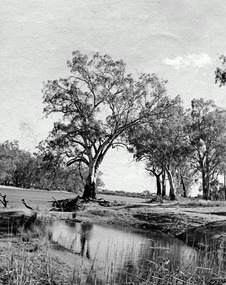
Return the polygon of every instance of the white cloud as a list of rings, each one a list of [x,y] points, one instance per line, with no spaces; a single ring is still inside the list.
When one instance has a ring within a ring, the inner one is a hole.
[[[191,66],[200,68],[212,62],[212,60],[208,54],[204,53],[203,54],[197,55],[192,54],[194,55],[179,56],[173,59],[165,58],[163,61],[164,64],[172,66],[177,69],[188,66]]]

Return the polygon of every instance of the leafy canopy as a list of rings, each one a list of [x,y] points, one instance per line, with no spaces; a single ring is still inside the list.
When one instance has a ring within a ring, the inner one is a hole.
[[[125,130],[134,125],[142,123],[147,120],[153,120],[164,115],[165,110],[169,107],[171,103],[165,93],[165,81],[161,80],[154,74],[141,74],[137,80],[133,79],[131,74],[125,75],[125,63],[121,60],[115,61],[108,55],[101,56],[98,52],[91,59],[77,51],[75,51],[71,62],[68,62],[71,74],[68,78],[50,81],[45,84],[43,89],[44,97],[44,102],[46,106],[44,110],[47,116],[52,113],[59,113],[62,115],[60,120],[54,124],[54,127],[48,139],[48,144],[52,150],[65,154],[68,158],[68,164],[77,162],[82,163],[89,167],[94,165],[97,169],[109,148],[115,143],[122,143]]]

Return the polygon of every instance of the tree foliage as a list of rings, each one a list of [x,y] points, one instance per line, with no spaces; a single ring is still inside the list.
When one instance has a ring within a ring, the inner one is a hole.
[[[216,186],[216,182],[224,166],[226,150],[226,110],[216,107],[212,101],[205,101],[202,99],[195,99],[191,101],[192,108],[184,112],[182,103],[179,99],[172,108],[168,109],[168,118],[157,120],[151,124],[147,123],[138,128],[134,128],[130,133],[130,144],[135,147],[135,156],[137,160],[145,159],[147,162],[148,170],[155,175],[157,184],[157,193],[161,194],[160,174],[163,169],[167,174],[170,188],[169,190],[170,198],[174,199],[176,189],[186,197],[190,188],[200,177],[202,182],[203,198],[210,199],[212,189]]]
[[[173,176],[174,176],[177,168],[184,160],[184,156],[188,149],[188,147],[185,135],[183,131],[183,109],[180,97],[178,96],[173,100],[171,108],[168,109],[165,118],[161,118],[151,123],[147,123],[138,128],[132,128],[129,135],[130,137],[130,142],[135,148],[135,156],[137,160],[146,159],[148,168],[156,177],[159,190],[160,187],[159,178],[153,170],[153,169],[159,168],[158,173],[164,170],[167,174],[170,186],[170,196],[171,200],[175,200],[175,189]]]
[[[202,99],[194,99],[192,102],[192,109],[188,111],[187,116],[187,120],[186,124],[187,132],[190,144],[193,150],[190,154],[189,158],[193,168],[201,174],[202,180],[203,198],[208,199],[210,195],[211,186],[216,180],[221,172],[221,166],[225,156],[226,148],[226,110],[223,109],[216,106],[213,101],[205,101]]]
[[[25,188],[36,188],[50,190],[62,190],[80,193],[82,190],[84,182],[78,170],[76,170],[73,166],[67,167],[65,163],[57,158],[50,155],[48,155],[40,150],[38,154],[31,154],[31,153],[20,149],[16,141],[11,142],[7,141],[0,144],[0,183],[4,185],[8,185]],[[98,186],[102,183],[100,177],[98,180]]]
[[[20,154],[19,150],[18,143],[17,141],[10,142],[8,141],[3,142],[5,143],[0,144],[0,181],[6,185],[9,185],[11,182],[11,178],[13,174],[16,169],[16,165],[18,160],[19,153]]]
[[[48,146],[55,152],[66,158],[68,165],[76,164],[85,166],[87,170],[86,184],[83,196],[85,198],[90,197],[95,198],[96,192],[95,186],[99,166],[107,152],[111,147],[121,144],[126,144],[126,139],[125,134],[127,129],[133,126],[141,124],[148,120],[151,122],[164,115],[165,111],[169,108],[170,102],[165,93],[165,81],[161,80],[154,74],[141,74],[137,80],[133,79],[131,74],[126,75],[125,70],[125,63],[121,60],[115,61],[108,55],[95,54],[90,58],[77,51],[73,53],[72,61],[67,63],[72,75],[67,78],[49,81],[45,84],[43,90],[45,107],[44,111],[47,116],[52,113],[58,113],[62,119],[55,123],[53,128],[47,140]]]

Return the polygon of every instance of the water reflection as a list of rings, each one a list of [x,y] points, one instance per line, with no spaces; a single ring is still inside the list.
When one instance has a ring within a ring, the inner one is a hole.
[[[145,271],[149,270],[151,266],[162,265],[176,269],[194,271],[196,267],[197,255],[197,250],[187,246],[182,242],[169,236],[154,232],[145,232],[134,229],[124,229],[87,223],[74,223],[73,226],[62,222],[55,222],[51,228],[53,241],[57,242],[74,252],[82,255],[87,258],[95,259],[95,263],[98,267],[98,270],[103,270],[103,274],[109,274],[113,269],[115,273],[119,269],[124,269],[128,272],[134,270],[134,268],[141,268]]]
[[[90,241],[92,229],[93,228],[93,224],[85,223],[81,223],[83,224],[80,224],[81,233],[80,233],[81,251],[81,255],[84,256],[84,252],[87,258],[90,258],[89,239]]]

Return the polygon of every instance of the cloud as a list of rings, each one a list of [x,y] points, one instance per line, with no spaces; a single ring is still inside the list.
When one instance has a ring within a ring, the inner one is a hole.
[[[165,58],[163,61],[164,64],[169,65],[177,69],[182,68],[188,66],[196,67],[200,68],[208,64],[212,63],[212,59],[210,58],[208,54],[204,53],[203,54],[197,55],[195,55],[179,56],[173,59]]]

